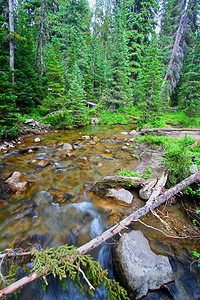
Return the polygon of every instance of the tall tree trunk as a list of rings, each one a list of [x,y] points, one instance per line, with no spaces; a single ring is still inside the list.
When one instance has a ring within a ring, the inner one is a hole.
[[[9,23],[10,39],[10,67],[12,71],[11,79],[12,85],[14,82],[14,35],[13,37],[14,29],[14,25],[13,8],[13,4],[12,0],[8,0],[9,12]]]
[[[169,76],[171,70],[172,70],[175,58],[184,32],[189,20],[189,12],[191,8],[192,4],[194,4],[195,0],[187,0],[185,4],[185,9],[183,14],[180,20],[179,26],[177,31],[176,36],[174,43],[170,60],[168,65],[168,69],[166,73],[163,81],[161,87],[165,87],[164,86]]]

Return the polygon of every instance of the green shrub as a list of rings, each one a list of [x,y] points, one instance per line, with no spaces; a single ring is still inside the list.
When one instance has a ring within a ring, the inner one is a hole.
[[[125,116],[121,113],[111,113],[111,112],[107,110],[102,112],[101,113],[99,121],[100,124],[106,124],[110,125],[115,124],[121,124],[125,125],[128,124],[128,120],[126,116]]]
[[[43,120],[44,122],[49,124],[53,126],[55,126],[59,128],[67,128],[65,127],[73,126],[73,118],[70,111],[64,110],[60,110],[62,111],[57,111],[53,113],[51,113],[44,117]]]

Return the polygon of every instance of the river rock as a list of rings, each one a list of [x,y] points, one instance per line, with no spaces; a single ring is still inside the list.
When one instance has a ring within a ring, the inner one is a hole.
[[[46,167],[46,166],[51,164],[52,163],[48,160],[39,159],[35,159],[31,161],[30,164],[36,167],[41,167],[42,168]]]
[[[32,127],[33,128],[37,128],[39,124],[38,123],[38,122],[33,119],[26,119],[24,123],[25,124]]]
[[[60,149],[63,150],[68,150],[66,151],[70,150],[69,151],[73,150],[73,146],[71,144],[67,143],[64,143],[62,144]]]
[[[123,188],[119,189],[119,190],[111,188],[111,189],[108,190],[108,192],[107,196],[115,199],[118,201],[123,202],[123,204],[128,204],[128,205],[132,203],[133,197],[133,195],[128,191]]]
[[[33,140],[36,142],[40,142],[40,138],[38,137]]]
[[[86,135],[81,137],[83,138],[81,139],[85,140],[89,140],[90,138],[91,137]]]
[[[134,137],[135,137],[137,133],[136,130],[133,130],[128,134],[131,135]]]
[[[134,299],[139,299],[147,294],[149,290],[154,290],[158,289],[163,285],[173,281],[174,279],[173,272],[167,256],[158,255],[151,251],[148,241],[144,236],[141,231],[134,230],[129,233],[124,233],[117,244],[114,250],[114,265],[117,272],[121,272],[121,274],[118,274],[127,285],[134,295]]]
[[[10,176],[5,182],[13,192],[19,191],[23,192],[24,191],[28,188],[28,181],[25,175],[19,172],[13,172]]]
[[[113,160],[113,157],[109,154],[99,154],[99,157],[103,159],[108,159]]]

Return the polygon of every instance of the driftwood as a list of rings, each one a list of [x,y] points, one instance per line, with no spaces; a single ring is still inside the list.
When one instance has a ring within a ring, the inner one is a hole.
[[[167,179],[167,173],[164,171],[163,171],[160,178],[157,183],[154,189],[153,188],[153,192],[147,202],[146,205],[151,207],[152,204],[155,200],[160,194],[162,190],[166,183]]]
[[[97,247],[107,240],[111,238],[115,235],[119,233],[134,221],[137,221],[141,217],[145,215],[149,212],[165,202],[183,189],[190,185],[196,181],[200,181],[200,170],[194,174],[190,176],[172,188],[171,188],[158,197],[152,200],[150,206],[147,202],[144,206],[128,216],[128,217],[118,223],[114,226],[109,229],[89,242],[85,244],[77,249],[81,254],[85,254]],[[5,288],[0,291],[0,298],[8,295],[14,292],[25,285],[41,277],[35,272],[17,281],[9,286]]]
[[[177,128],[167,127],[163,127],[161,128],[145,128],[140,130],[141,135],[142,134],[148,132],[164,131],[170,132],[173,131],[200,131],[200,128]]]
[[[143,188],[139,190],[139,197],[144,200],[148,200],[150,197],[153,191],[153,188],[157,182],[157,179],[153,179],[150,181],[146,184],[145,184]]]

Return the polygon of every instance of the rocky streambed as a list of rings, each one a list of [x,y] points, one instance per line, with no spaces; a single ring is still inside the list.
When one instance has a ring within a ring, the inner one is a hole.
[[[156,178],[161,172],[163,168],[160,164],[163,157],[161,147],[153,148],[144,144],[133,144],[135,132],[131,126],[88,126],[80,129],[47,133],[39,136],[31,136],[20,140],[9,148],[4,147],[1,151],[1,163],[0,174],[1,180],[0,245],[1,249],[33,246],[46,248],[52,246],[57,247],[66,243],[80,246],[96,236],[145,204],[144,200],[139,197],[139,189],[144,185],[144,181],[140,177],[140,183],[133,187],[129,180],[109,187],[105,182],[105,177],[116,175],[123,170],[135,171],[139,174],[144,173],[147,166],[151,168],[150,180]],[[198,235],[197,231],[187,217],[179,202],[175,201],[166,206],[158,207],[157,216],[149,214],[142,218],[141,222],[136,222],[127,230],[110,242],[114,247],[104,244],[97,250],[93,251],[92,255],[101,263],[104,268],[108,268],[110,277],[114,276],[122,282],[129,292],[131,299],[138,299],[142,297],[146,299],[198,299],[200,274],[197,264],[190,265],[194,259],[192,255],[193,250],[200,251],[198,239],[184,238]],[[23,298],[25,294],[31,299],[52,299],[54,292],[51,287],[44,293],[39,286],[37,292],[33,287],[25,288],[19,297]],[[58,299],[73,299],[75,294],[78,299],[106,299],[105,291],[99,289],[92,298],[88,295],[83,296],[74,291],[71,286],[66,293],[58,292]],[[114,270],[112,265],[113,256]]]

